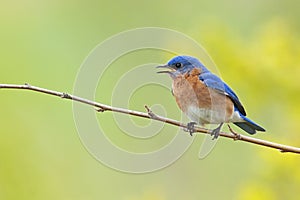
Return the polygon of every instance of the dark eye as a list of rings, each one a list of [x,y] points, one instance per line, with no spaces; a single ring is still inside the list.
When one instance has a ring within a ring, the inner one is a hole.
[[[178,68],[182,67],[182,63],[175,63],[175,67]]]

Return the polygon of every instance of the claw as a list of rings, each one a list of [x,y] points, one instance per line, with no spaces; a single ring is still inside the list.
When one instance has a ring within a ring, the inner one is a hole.
[[[188,124],[187,122],[187,127],[183,130],[189,132],[190,135],[193,136],[193,134],[195,131],[195,125],[198,123],[194,122],[189,122]]]
[[[220,131],[222,127],[223,123],[221,123],[216,129],[212,130],[211,135],[212,136],[213,136],[212,140],[217,139],[220,133]]]

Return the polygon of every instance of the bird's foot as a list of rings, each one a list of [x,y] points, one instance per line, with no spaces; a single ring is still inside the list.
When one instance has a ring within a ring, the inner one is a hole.
[[[193,134],[195,131],[195,125],[198,123],[194,122],[189,122],[184,130],[184,131],[189,132],[190,135],[193,136]]]
[[[223,123],[222,122],[219,126],[211,131],[211,136],[213,136],[212,140],[217,139],[220,134],[220,131],[222,127]]]
[[[241,139],[241,135],[237,133],[231,128],[229,124],[227,124],[228,127],[230,131],[234,136],[233,140],[236,140],[234,141],[239,140]]]

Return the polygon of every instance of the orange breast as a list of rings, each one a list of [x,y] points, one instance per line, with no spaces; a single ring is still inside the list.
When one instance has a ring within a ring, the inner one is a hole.
[[[199,76],[201,72],[197,67],[188,73],[179,76],[173,80],[173,93],[176,99],[178,105],[182,111],[188,114],[189,108],[192,107],[200,108],[206,110],[212,110],[220,115],[224,115],[224,121],[228,121],[231,116],[233,112],[234,107],[232,101],[227,96],[216,90],[208,87],[200,80],[199,81]],[[209,123],[209,120],[203,120],[207,123]]]

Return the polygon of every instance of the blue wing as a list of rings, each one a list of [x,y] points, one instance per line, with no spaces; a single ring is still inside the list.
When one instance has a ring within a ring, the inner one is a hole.
[[[234,104],[236,109],[243,115],[246,116],[246,113],[244,108],[239,100],[237,96],[229,86],[225,83],[217,76],[213,74],[210,72],[206,72],[199,75],[199,79],[204,82],[206,86],[217,90],[223,93],[227,96],[232,100]]]

